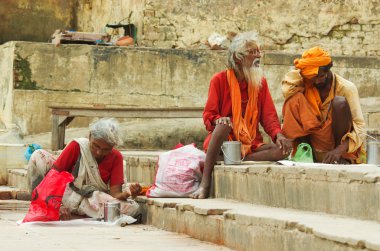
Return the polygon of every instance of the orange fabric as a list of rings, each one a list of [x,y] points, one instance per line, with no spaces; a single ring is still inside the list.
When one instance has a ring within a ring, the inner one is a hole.
[[[313,114],[310,104],[306,101],[305,96],[301,93],[297,93],[286,101],[283,107],[283,121],[284,121],[282,130],[286,138],[292,139],[299,138],[308,135],[310,135],[311,144],[314,150],[322,152],[326,152],[334,149],[334,139],[331,124],[331,116],[328,116],[328,120],[323,123]]]
[[[241,101],[241,95],[238,81],[233,70],[229,69],[227,72],[227,78],[230,89],[231,99],[232,103],[233,131],[236,139],[242,143],[242,154],[246,155],[252,152],[251,145],[256,136],[257,123],[258,115],[258,95],[259,91],[257,86],[253,86],[250,82],[248,85],[248,101],[244,118],[243,118],[242,114]],[[228,140],[232,140],[230,136]]]
[[[301,70],[301,73],[304,78],[310,79],[318,74],[318,70],[320,66],[325,66],[331,63],[331,58],[328,52],[325,51],[319,47],[314,47],[304,52],[301,59],[296,59],[294,60],[294,64],[296,68]]]
[[[146,192],[153,186],[142,186],[142,189],[140,193],[141,196],[146,196]]]
[[[314,86],[310,80],[312,78],[318,75],[318,71],[320,66],[325,66],[331,63],[331,58],[329,54],[325,51],[319,47],[314,47],[302,53],[302,59],[295,59],[294,62],[296,69],[301,69],[301,74],[304,78],[305,89],[304,94],[306,98],[309,102],[311,106],[313,112],[316,116],[321,117],[320,109],[322,105],[322,102],[319,95],[318,90]]]
[[[290,139],[299,138],[310,134],[310,142],[317,162],[321,162],[327,152],[333,150],[335,146],[334,138],[332,130],[332,126],[331,111],[325,111],[328,113],[327,120],[321,123],[321,121],[316,117],[312,111],[311,105],[306,101],[305,96],[301,93],[296,93],[286,101],[283,107],[283,119],[284,123],[282,129],[285,136]],[[357,163],[360,162],[360,149],[354,153],[345,153],[342,157],[349,160],[353,163]]]

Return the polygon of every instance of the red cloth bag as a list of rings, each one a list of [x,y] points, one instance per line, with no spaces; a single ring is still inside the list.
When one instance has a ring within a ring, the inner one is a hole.
[[[23,223],[27,222],[40,221],[59,221],[59,212],[63,195],[66,187],[67,183],[71,182],[75,179],[72,174],[66,171],[60,172],[54,169],[51,169],[38,186],[33,190],[32,195],[32,200],[28,212],[23,220]]]

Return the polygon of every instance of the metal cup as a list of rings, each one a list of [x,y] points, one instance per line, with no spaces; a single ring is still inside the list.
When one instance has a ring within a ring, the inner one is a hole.
[[[107,222],[113,222],[119,218],[120,216],[120,202],[106,202],[104,205],[104,221]]]

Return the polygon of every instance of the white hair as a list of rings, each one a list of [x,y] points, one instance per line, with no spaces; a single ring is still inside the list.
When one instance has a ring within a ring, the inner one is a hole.
[[[95,139],[101,139],[105,141],[109,144],[113,146],[117,146],[120,142],[119,125],[116,119],[112,118],[103,118],[91,124],[90,125],[90,130],[91,136]]]
[[[249,49],[248,45],[251,44],[257,45],[258,49],[260,45],[258,35],[256,32],[252,31],[248,32],[240,33],[233,38],[230,46],[228,50],[227,59],[227,65],[229,69],[233,69],[237,70],[237,67],[235,63],[235,58],[241,60],[246,56],[248,55],[248,51]]]
[[[249,50],[253,47],[257,47],[259,50],[260,46],[258,35],[256,32],[250,31],[251,32],[246,32],[238,34],[234,37],[228,50],[227,59],[227,67],[236,71],[240,70],[236,64],[236,59],[242,62],[246,61],[246,57],[249,53]],[[264,76],[262,66],[258,57],[249,68],[245,66],[241,69],[247,81],[252,84],[260,87],[262,79]]]

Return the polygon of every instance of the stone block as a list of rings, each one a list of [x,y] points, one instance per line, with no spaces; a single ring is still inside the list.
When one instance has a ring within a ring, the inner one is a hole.
[[[11,191],[0,191],[0,200],[8,200],[13,199]]]
[[[25,165],[26,164],[26,160],[24,156],[27,147],[25,145],[21,144],[6,144],[2,143],[1,145],[0,143],[0,185],[6,185],[8,182],[8,170],[11,169],[19,168]]]
[[[31,194],[29,192],[23,191],[19,191],[16,193],[16,197],[14,197],[18,200],[29,201],[31,200]]]
[[[368,119],[368,128],[380,128],[380,111],[378,112],[374,112],[369,114]]]
[[[170,208],[147,206],[147,219],[156,226],[166,230],[187,234],[194,238],[226,246],[238,250],[275,250],[361,250],[371,247],[377,247],[379,243],[377,233],[380,229],[379,223],[368,221],[362,221],[350,218],[331,215],[279,208],[267,207],[227,200],[205,200],[201,203],[197,200],[187,200],[186,204],[195,208],[206,209],[211,207],[221,209],[227,205],[232,209],[225,211],[222,216],[196,214],[192,211],[180,210],[183,199],[152,199],[161,203],[177,202],[177,208]]]
[[[155,10],[145,9],[144,12],[144,16],[147,17],[154,17],[155,15]]]
[[[362,29],[362,25],[358,24],[351,24],[351,30],[357,31],[361,31]]]

